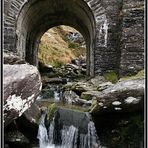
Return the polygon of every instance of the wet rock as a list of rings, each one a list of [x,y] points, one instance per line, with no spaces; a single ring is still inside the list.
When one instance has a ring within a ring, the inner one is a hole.
[[[87,126],[90,120],[91,120],[91,116],[84,112],[73,110],[69,109],[65,109],[59,108],[58,111],[60,119],[60,121],[61,121],[63,125],[71,126],[72,125],[76,127],[79,127],[80,131],[84,133],[87,133]]]
[[[110,82],[104,82],[106,83],[101,83],[98,87],[97,89],[100,91],[106,89],[111,86],[114,85]]]
[[[38,121],[41,115],[41,111],[39,107],[35,102],[33,105],[32,103],[32,106],[22,114],[27,118],[25,119],[29,120],[27,121],[34,124],[38,124]]]
[[[64,85],[62,89],[63,89],[63,91],[67,90],[71,90],[73,85],[74,85],[74,82],[68,82],[68,83]]]
[[[83,92],[96,90],[98,88],[92,87],[94,86],[88,83],[82,82],[79,82],[75,83],[72,87],[72,89],[73,91],[82,93]]]
[[[17,131],[8,131],[10,132],[6,132],[4,136],[5,140],[5,143],[8,143],[8,148],[9,146],[9,145],[16,144],[20,143],[20,145],[28,145],[29,143],[29,141],[21,132]]]
[[[55,84],[66,83],[66,80],[63,78],[56,77],[50,78],[46,76],[45,76],[41,78],[43,79],[42,80],[43,84],[47,83],[51,83],[49,84],[54,83]]]
[[[39,120],[41,116],[41,111],[39,107],[38,107],[36,103],[34,103],[28,110],[23,113],[21,117],[20,117],[15,120],[17,125],[18,130],[22,133],[31,141],[35,141],[37,140],[36,136],[37,138],[36,134],[37,136],[38,128]]]
[[[23,114],[23,112],[27,110],[34,102],[39,93],[40,93],[42,85],[40,75],[36,67],[32,66],[28,64],[20,64],[12,65],[4,64],[4,72],[3,70],[4,76],[4,81],[3,85],[4,91],[4,125],[6,126],[12,121]]]
[[[102,92],[96,91],[85,91],[87,92],[82,92],[81,97],[83,99],[88,100],[92,100],[98,98],[101,93]]]
[[[43,73],[48,73],[53,71],[53,66],[45,64],[46,63],[39,62],[39,71]]]
[[[63,100],[67,102],[68,104],[72,104],[76,103],[76,102],[79,98],[79,96],[74,92],[70,90],[71,91],[65,91],[62,96]]]
[[[101,84],[107,82],[103,76],[97,76],[89,80],[89,83],[95,85],[93,86],[99,87],[100,85]]]
[[[93,102],[85,100],[80,98],[76,93],[70,90],[71,91],[65,91],[63,94],[63,100],[67,102],[65,103],[76,105],[80,105],[91,106],[91,103]]]
[[[128,80],[116,83],[116,84],[102,91],[100,95],[98,96],[96,105],[94,106],[96,107],[91,110],[92,113],[96,113],[113,112],[130,112],[143,110],[144,94],[145,85],[144,84],[144,78],[142,78],[140,79]]]

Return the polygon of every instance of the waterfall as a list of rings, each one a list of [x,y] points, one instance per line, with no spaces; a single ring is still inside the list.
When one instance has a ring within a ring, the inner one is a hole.
[[[48,145],[49,141],[47,130],[44,123],[46,115],[46,113],[45,113],[43,114],[42,115],[40,121],[38,132],[37,139],[38,137],[39,141],[40,148],[44,148]]]
[[[52,144],[54,141],[53,142],[54,137],[54,133],[55,125],[55,117],[54,117],[51,123],[50,122],[48,137],[49,135],[49,144],[52,145]]]
[[[73,126],[75,125],[66,126],[68,125],[63,125],[58,133],[56,133],[57,131],[57,127],[55,120],[57,120],[55,115],[49,126],[48,131],[45,125],[45,118],[46,114],[42,114],[41,120],[39,126],[37,139],[38,137],[39,141],[40,148],[98,148],[100,147],[100,143],[97,136],[95,127],[93,122],[91,121],[90,120],[87,127],[87,133],[81,133],[78,127]],[[60,142],[59,143],[59,139],[57,143],[55,136],[56,137],[57,134],[61,134],[57,136],[61,137],[60,138]]]
[[[100,143],[99,144],[98,137],[97,136],[95,127],[93,122],[91,120],[88,125],[88,147],[91,148],[95,148],[99,147]]]
[[[72,126],[69,127],[65,126],[64,127],[62,131],[62,143],[61,147],[64,148],[77,148],[77,143],[78,133],[78,129],[76,127]]]

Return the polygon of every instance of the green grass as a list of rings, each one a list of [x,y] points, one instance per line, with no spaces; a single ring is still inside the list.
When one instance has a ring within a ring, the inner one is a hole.
[[[53,60],[51,63],[52,66],[56,68],[61,67],[65,64],[61,61],[57,59],[58,60]]]
[[[126,76],[122,78],[120,78],[120,81],[129,80],[138,79],[139,78],[143,78],[145,74],[145,70],[143,69],[141,70],[135,75],[130,76]]]
[[[51,121],[53,117],[55,112],[56,112],[57,108],[57,105],[54,103],[48,106],[47,120],[50,124],[50,120]]]
[[[116,83],[118,81],[118,77],[117,73],[113,71],[109,71],[109,72],[104,73],[104,78],[108,81],[113,82],[111,83]]]
[[[75,49],[79,48],[79,45],[76,43],[72,42],[68,42],[68,48],[72,48]]]

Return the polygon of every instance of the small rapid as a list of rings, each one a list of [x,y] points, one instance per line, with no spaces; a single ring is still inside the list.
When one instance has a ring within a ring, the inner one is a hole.
[[[41,117],[39,126],[37,138],[39,139],[39,144],[40,148],[99,148],[100,145],[94,124],[92,121],[89,121],[89,122],[86,129],[87,133],[83,132],[77,127],[73,125],[68,126],[61,123],[59,123],[63,121],[62,120],[58,120],[58,116],[55,115],[50,123],[50,125],[48,126],[46,125],[45,120],[47,114],[45,113],[43,113]]]

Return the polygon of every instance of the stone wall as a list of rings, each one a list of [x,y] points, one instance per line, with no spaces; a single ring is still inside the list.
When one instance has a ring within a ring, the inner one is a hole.
[[[144,24],[144,1],[140,0],[97,0],[89,0],[69,1],[65,0],[61,1],[48,0],[44,1],[45,5],[41,2],[36,0],[4,0],[4,52],[12,52],[22,58],[25,58],[29,63],[33,64],[36,58],[38,44],[40,38],[45,31],[51,27],[62,24],[66,24],[76,28],[77,30],[81,32],[86,40],[87,46],[87,63],[88,75],[101,74],[107,70],[114,70],[118,72],[122,75],[133,72],[143,69],[144,65]],[[49,10],[52,12],[56,12],[56,16],[53,16],[53,13],[48,12]],[[38,5],[35,6],[36,2]],[[57,10],[60,8],[62,10]]]
[[[123,7],[122,11],[123,15],[122,28],[121,45],[120,50],[121,48],[121,53],[120,72],[123,76],[124,75],[128,73],[130,74],[131,73],[136,72],[141,69],[144,68],[144,1],[140,0],[123,0]]]
[[[121,2],[118,0],[103,0],[101,4],[104,9],[106,13],[106,24],[102,27],[104,27],[108,30],[106,30],[106,34],[104,34],[106,42],[103,37],[100,38],[101,32],[101,28],[97,26],[97,29],[96,29],[98,33],[97,34],[96,42],[95,59],[95,67],[96,73],[101,71],[102,72],[106,71],[107,70],[114,70],[118,72],[119,68],[120,58],[120,50],[119,46],[120,38],[121,26],[120,28],[121,21],[119,17],[118,18],[121,8],[122,10],[122,0]],[[103,44],[101,43],[105,42],[105,44]]]

